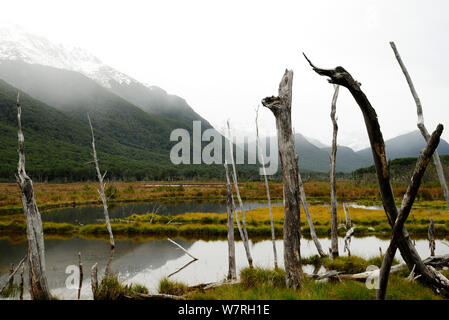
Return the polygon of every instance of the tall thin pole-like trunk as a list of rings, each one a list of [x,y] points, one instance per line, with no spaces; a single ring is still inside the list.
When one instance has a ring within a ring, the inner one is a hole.
[[[19,154],[17,181],[21,191],[21,200],[23,207],[26,220],[26,230],[28,242],[28,260],[29,270],[30,292],[33,300],[50,300],[51,296],[47,281],[45,263],[45,251],[43,231],[41,216],[35,200],[34,193],[33,182],[26,172],[25,165],[24,136],[22,132],[21,119],[21,106],[19,102],[19,93],[17,99],[18,138],[18,154]]]
[[[430,256],[435,256],[435,230],[433,218],[430,218],[430,220],[428,230],[428,234],[429,248],[431,253]]]
[[[278,266],[277,253],[275,240],[275,232],[273,218],[271,202],[269,187],[266,171],[265,164],[265,160],[262,152],[261,147],[259,136],[258,123],[258,117],[259,105],[256,110],[256,121],[255,119],[256,127],[256,142],[259,156],[262,162],[262,168],[263,168],[265,184],[268,203],[269,212],[271,228],[272,242],[274,258],[274,263],[276,269]]]
[[[310,234],[317,250],[320,256],[322,257],[326,257],[327,255],[323,250],[321,244],[318,239],[311,216],[309,210],[305,192],[301,176],[298,169],[298,180],[300,193],[301,201],[303,205],[308,223],[310,231]]]
[[[338,97],[339,89],[339,85],[334,85],[334,94],[332,99],[331,110],[331,114],[330,114],[333,126],[333,134],[331,156],[330,172],[331,214],[331,247],[332,257],[336,257],[339,255],[338,248],[338,233],[337,210],[336,187],[336,165],[337,143],[337,137],[338,127],[336,117],[336,102]]]
[[[90,117],[91,116],[87,115],[88,117],[90,128],[91,128],[92,140],[93,156],[97,174],[100,186],[100,190],[98,190],[98,194],[99,193],[102,200],[106,225],[107,229],[109,233],[110,241],[110,245],[111,249],[115,249],[115,244],[109,217],[108,210],[107,201],[104,188],[104,183],[103,181],[106,174],[106,172],[102,176],[99,166],[96,150],[95,143],[95,139]]]
[[[349,209],[348,207],[347,209],[345,203],[343,203],[343,208],[345,215],[345,226],[348,231],[351,227],[352,223],[351,224],[351,219]]]
[[[250,267],[252,267],[252,259],[250,255],[249,244],[247,240],[245,238],[244,233],[242,227],[240,223],[240,218],[236,209],[236,208],[233,195],[231,192],[232,209],[234,213],[236,221],[240,236],[244,246],[245,251],[248,261]],[[225,168],[227,183],[227,185],[231,185],[231,184],[229,176],[228,165],[225,159],[225,165],[224,163]]]
[[[295,149],[291,118],[292,85],[293,77],[293,71],[286,69],[280,83],[277,97],[267,97],[262,100],[262,105],[270,109],[275,117],[278,141],[279,153],[282,167],[283,179],[284,207],[284,230],[283,234],[284,246],[284,263],[286,275],[286,287],[298,289],[302,286],[303,277],[303,273],[301,265],[300,244],[301,233],[300,220],[300,200],[298,174],[298,156]]]
[[[314,66],[310,60],[304,55],[314,71],[320,75],[329,77],[329,82],[343,86],[347,88],[357,103],[363,115],[369,138],[378,181],[379,189],[385,212],[390,226],[393,227],[398,216],[398,212],[390,180],[390,173],[386,157],[385,145],[375,109],[371,105],[368,99],[361,89],[361,84],[355,80],[343,67],[339,66],[334,69],[324,69]],[[405,226],[403,226],[400,237],[398,241],[398,247],[405,262],[411,271],[414,267],[416,272],[420,274],[418,281],[425,285],[441,292],[449,293],[449,285],[443,280],[444,276],[424,264],[411,240],[408,232]]]
[[[404,75],[408,84],[413,97],[417,108],[417,112],[418,120],[417,125],[426,142],[430,139],[430,135],[427,130],[424,124],[424,120],[422,107],[421,102],[415,89],[413,83],[409,74],[403,62],[394,42],[390,42],[392,49]],[[442,189],[443,189],[444,197],[447,203],[449,209],[449,192],[440,158],[437,150],[436,149],[433,155],[433,159],[436,170]]]
[[[391,240],[384,257],[379,274],[379,289],[377,292],[377,299],[382,300],[386,299],[386,294],[389,275],[394,257],[397,250],[399,238],[402,236],[402,230],[410,212],[421,182],[422,178],[433,153],[436,149],[440,140],[440,137],[444,127],[440,124],[430,138],[425,149],[421,153],[418,159],[412,176],[410,181],[411,181],[403,198],[400,211],[393,227]]]
[[[246,225],[246,217],[245,212],[243,207],[243,203],[241,198],[238,185],[238,181],[235,163],[233,153],[232,134],[231,136],[230,123],[228,119],[227,123],[228,131],[228,139],[230,151],[231,161],[233,171],[232,172],[232,176],[236,193],[238,199],[240,211],[242,216],[242,226],[244,239],[244,243],[250,269],[253,267],[253,260],[250,251],[249,244],[249,240]]]
[[[227,208],[227,228],[228,250],[228,263],[229,263],[227,280],[232,280],[237,279],[236,268],[235,252],[234,231],[234,227],[233,210],[234,212],[233,203],[232,186],[228,181],[226,185],[227,197],[227,202],[226,200]],[[225,164],[226,172],[227,170],[227,165]]]

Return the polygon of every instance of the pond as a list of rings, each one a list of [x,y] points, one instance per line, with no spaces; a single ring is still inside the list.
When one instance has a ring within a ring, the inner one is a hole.
[[[220,201],[213,202],[209,201],[186,201],[172,202],[168,203],[156,202],[125,203],[113,204],[109,205],[109,215],[111,219],[122,219],[134,214],[145,214],[151,212],[156,212],[161,215],[177,215],[192,212],[201,212],[222,213],[226,212],[226,201]],[[103,206],[82,206],[80,207],[62,208],[49,210],[42,213],[42,220],[49,222],[65,222],[75,224],[92,224],[104,222]],[[244,201],[244,208],[245,211],[267,206],[267,201]],[[282,202],[273,202],[273,206],[282,204]]]
[[[148,287],[151,292],[156,292],[159,280],[174,272],[191,260],[183,251],[167,240],[156,240],[144,241],[122,240],[116,242],[115,256],[110,268],[126,283],[139,283]],[[71,265],[78,266],[78,252],[81,252],[84,271],[84,279],[82,289],[82,299],[93,299],[90,284],[90,269],[97,261],[101,275],[109,256],[109,247],[107,242],[103,240],[89,240],[81,238],[74,238],[69,240],[46,239],[46,262],[47,276],[52,293],[60,299],[76,299],[77,289],[68,289],[65,282],[70,274],[66,274],[66,268]],[[224,279],[227,273],[228,264],[227,255],[227,240],[211,241],[199,240],[189,241],[178,239],[176,241],[189,251],[193,255],[199,259],[170,278],[192,285],[200,283],[219,281]],[[27,247],[26,241],[19,243],[12,243],[7,240],[0,240],[0,284],[5,283],[9,269],[10,263],[18,263],[26,253]],[[374,237],[352,238],[351,247],[352,254],[366,258],[379,255],[379,246],[384,253],[390,241]],[[255,266],[268,267],[273,267],[272,245],[270,239],[256,242],[252,242],[250,246]],[[247,266],[247,262],[243,246],[241,241],[236,241],[236,256],[237,270]],[[316,254],[315,246],[311,240],[301,239],[301,255],[305,257]],[[416,247],[422,258],[429,256],[428,242],[424,240],[416,240]],[[436,255],[449,253],[449,248],[437,240],[436,247]],[[276,241],[280,266],[283,266],[283,243],[281,239]],[[330,239],[322,237],[321,242],[324,249],[330,247]],[[340,237],[339,246],[342,255],[346,255],[342,250],[344,242]],[[305,272],[312,273],[313,266],[304,266]],[[402,261],[398,252],[397,258]]]

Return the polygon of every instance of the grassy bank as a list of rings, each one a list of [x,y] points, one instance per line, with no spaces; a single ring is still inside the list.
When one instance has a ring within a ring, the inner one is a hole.
[[[270,269],[256,267],[252,269],[246,268],[240,270],[238,283],[220,286],[209,290],[203,290],[198,287],[190,287],[185,283],[164,278],[159,281],[158,293],[181,296],[189,300],[293,300],[374,300],[377,291],[368,289],[363,281],[359,282],[350,280],[344,281],[317,281],[306,277],[300,290],[285,288],[285,272],[282,268]],[[387,299],[416,300],[439,300],[445,298],[416,282],[410,282],[406,278],[410,272],[406,269],[390,275],[387,295]],[[376,265],[380,267],[382,260],[381,256],[365,259],[355,256],[351,257],[340,257],[333,260],[316,257],[303,258],[303,264],[317,263],[329,269],[339,270],[345,273],[355,273],[365,271],[368,265]],[[103,300],[119,300],[127,296],[137,300],[141,298],[137,293],[149,293],[148,289],[138,284],[125,285],[115,276],[103,280],[95,298]],[[445,270],[443,274],[449,277],[449,271]],[[399,263],[395,260],[394,264]]]
[[[124,219],[112,219],[112,227],[114,235],[131,237],[142,236],[164,236],[198,238],[226,237],[227,233],[226,218],[226,213],[189,213],[173,216],[166,216],[149,213],[142,215],[134,214]],[[433,209],[415,208],[411,213],[407,223],[407,227],[410,233],[416,237],[426,237],[428,228],[429,218],[433,217],[437,237],[447,237],[449,233],[449,215],[447,211],[439,209]],[[383,210],[375,210],[359,208],[349,208],[352,222],[355,227],[355,236],[361,236],[372,235],[389,237],[391,230]],[[49,235],[87,235],[101,237],[107,235],[107,230],[104,224],[77,225],[68,223],[62,223],[44,222],[44,234]],[[247,227],[249,235],[253,238],[270,237],[271,231],[268,208],[260,208],[246,212]],[[329,206],[323,205],[312,205],[310,210],[318,236],[330,236],[329,214]],[[0,216],[0,234],[25,234],[26,226],[25,219],[22,214]],[[282,237],[284,215],[282,206],[277,206],[272,208],[276,236]],[[340,236],[344,236],[346,232],[344,225],[344,212],[342,206],[338,206],[337,214],[340,225],[338,231]],[[302,235],[310,238],[310,232],[303,209],[301,212]],[[237,227],[234,228],[237,235],[238,233]]]
[[[341,300],[375,300],[376,291],[368,289],[364,282],[348,281],[337,282],[329,281],[317,281],[305,277],[302,288],[298,290],[288,289],[285,285],[285,271],[281,269],[265,269],[257,267],[253,269],[245,268],[240,271],[240,283],[232,285],[227,285],[206,291],[192,290],[185,284],[164,279],[160,282],[159,289],[160,293],[183,295],[188,299],[197,300],[207,299],[218,300]],[[417,282],[411,282],[406,280],[409,271],[404,271],[390,276],[387,295],[387,299],[415,300],[442,299],[443,298]],[[356,257],[352,259],[339,258],[337,262],[340,269],[348,273],[361,270],[373,262]]]
[[[224,201],[226,196],[226,190],[222,181],[203,182],[183,181],[181,182],[114,182],[108,184],[106,192],[110,203],[119,202],[133,202],[163,200],[172,201],[176,199],[181,200],[195,199]],[[62,184],[50,183],[34,183],[37,204],[41,210],[60,207],[76,206],[102,203],[97,192],[98,185],[98,182],[66,183]],[[340,202],[356,202],[360,204],[375,205],[381,204],[377,184],[365,184],[355,181],[337,181],[337,197]],[[0,183],[0,214],[18,212],[22,210],[20,199],[20,191],[16,183]],[[441,188],[430,183],[422,186],[418,193],[416,205],[439,208],[445,208]],[[329,183],[325,181],[307,181],[304,185],[309,203],[328,203],[330,194]],[[243,199],[260,200],[267,200],[264,182],[245,182],[238,185]],[[282,184],[278,182],[270,182],[270,194],[273,200],[282,200]],[[406,189],[406,185],[392,185],[399,205],[402,196]]]

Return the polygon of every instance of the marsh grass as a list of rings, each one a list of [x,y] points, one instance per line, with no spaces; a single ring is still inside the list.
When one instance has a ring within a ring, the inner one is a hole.
[[[188,291],[188,285],[185,284],[181,282],[173,281],[172,281],[167,278],[163,278],[159,283],[158,288],[158,292],[160,293],[174,295],[178,295],[178,296],[186,294]]]
[[[117,275],[113,274],[106,277],[104,277],[100,283],[94,297],[95,300],[125,300],[127,296],[135,299],[139,298],[137,294],[138,293],[148,294],[148,290],[145,286],[138,284],[124,285],[119,279]]]
[[[203,292],[196,291],[187,294],[187,298],[198,300],[206,299],[221,300],[304,300],[371,300],[375,299],[376,291],[367,289],[366,285],[362,282],[351,281],[333,282],[326,281],[322,282],[318,282],[308,278],[304,279],[302,287],[299,291],[287,288],[283,277],[285,273],[282,269],[273,270],[258,268],[251,269],[247,268],[240,271],[241,283],[231,286],[225,286]],[[387,295],[387,299],[425,300],[426,299],[442,299],[437,295],[431,290],[422,286],[416,282],[411,283],[404,278],[394,273],[390,278]]]

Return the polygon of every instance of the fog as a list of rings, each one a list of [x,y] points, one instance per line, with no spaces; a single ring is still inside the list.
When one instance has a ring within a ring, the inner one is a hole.
[[[416,129],[416,108],[407,84],[388,42],[395,41],[422,101],[426,126],[431,132],[439,122],[449,128],[448,88],[449,22],[449,1],[319,1],[309,2],[287,1],[89,1],[27,1],[17,0],[2,3],[2,18],[18,24],[53,41],[79,46],[89,51],[111,66],[144,83],[159,86],[169,92],[183,97],[200,114],[220,130],[224,130],[226,119],[230,118],[234,131],[251,136],[255,134],[255,109],[263,97],[275,94],[285,67],[294,70],[293,100],[293,122],[296,131],[329,145],[332,137],[330,110],[333,87],[323,78],[314,73],[301,55],[303,50],[317,66],[330,68],[341,64],[358,80],[377,112],[385,140]],[[359,149],[369,144],[361,112],[346,89],[342,89],[337,104],[339,129],[338,143]],[[275,134],[274,116],[261,106],[259,121],[261,134],[268,135]],[[449,140],[449,130],[443,133],[443,139]]]

